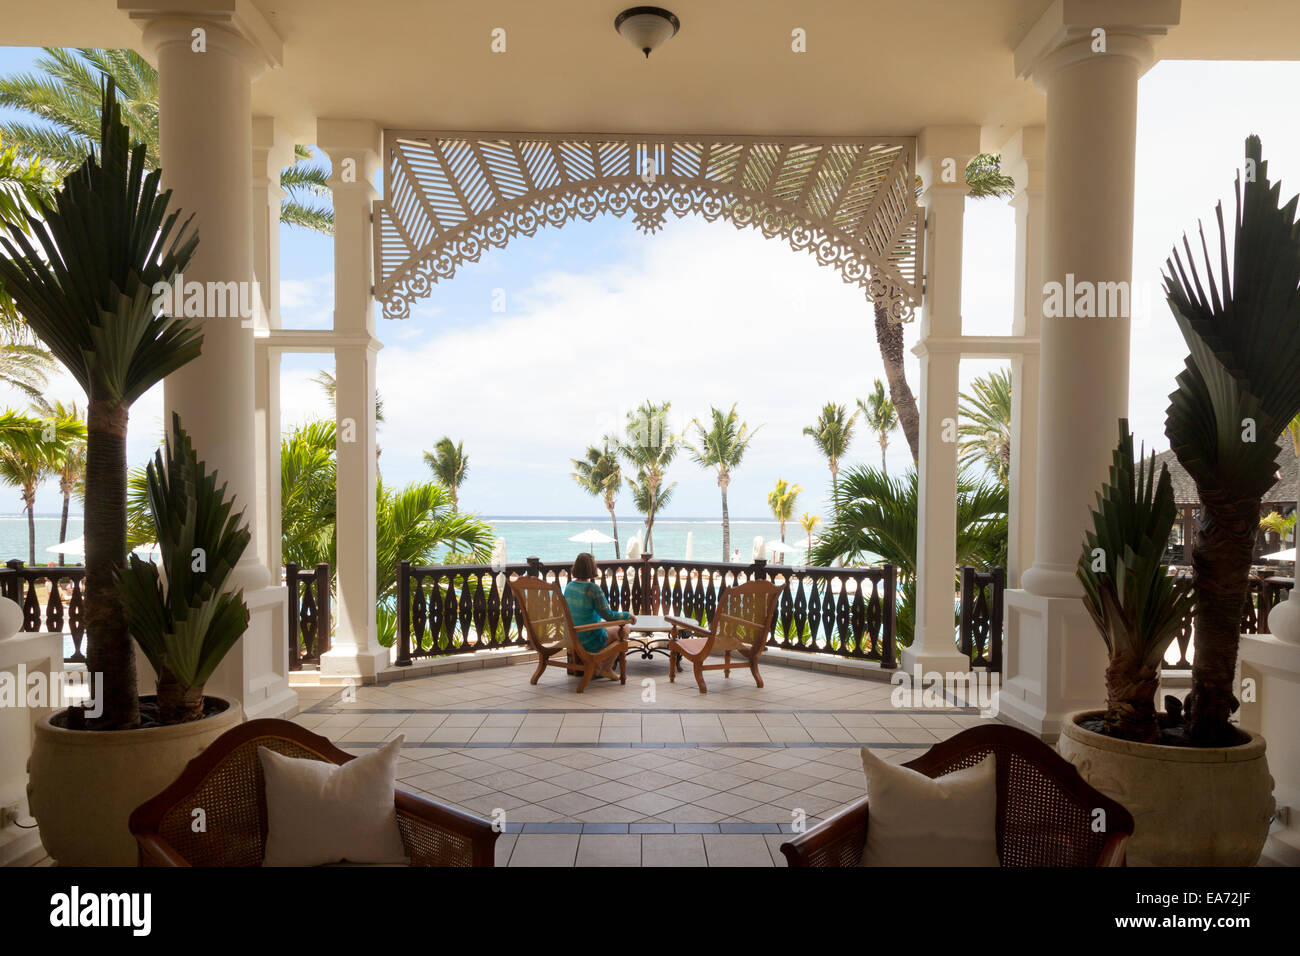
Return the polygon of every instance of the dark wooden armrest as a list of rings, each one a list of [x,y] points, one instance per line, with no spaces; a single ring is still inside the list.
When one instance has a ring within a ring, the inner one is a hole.
[[[190,867],[190,863],[185,860],[172,846],[160,837],[152,834],[135,834],[138,847],[138,866],[143,867]]]
[[[456,866],[493,867],[496,863],[494,846],[499,834],[490,822],[399,789],[395,793],[395,804],[403,841],[413,866]]]
[[[1112,833],[1109,837],[1100,854],[1096,866],[1101,867],[1126,867],[1126,847],[1129,837],[1128,833]]]
[[[707,629],[700,626],[696,621],[686,618],[675,616],[666,616],[664,620],[678,628],[690,631],[703,636],[708,636],[711,632]]]
[[[790,867],[852,867],[860,864],[865,844],[868,822],[868,805],[865,797],[839,813],[779,847]]]

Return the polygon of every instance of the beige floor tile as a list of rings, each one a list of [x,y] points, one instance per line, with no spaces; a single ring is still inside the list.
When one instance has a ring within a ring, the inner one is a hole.
[[[539,834],[521,833],[517,835],[509,865],[513,867],[526,866],[567,867],[574,865],[577,852],[580,834]]]
[[[773,861],[763,834],[704,834],[703,838],[709,867],[739,867],[772,866]]]
[[[702,834],[645,834],[641,836],[642,866],[651,867],[702,867],[708,864]]]
[[[591,834],[583,833],[579,841],[576,860],[576,866],[625,867],[641,866],[641,834]]]

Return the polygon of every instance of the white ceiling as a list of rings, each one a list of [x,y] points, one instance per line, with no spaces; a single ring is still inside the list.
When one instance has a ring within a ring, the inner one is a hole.
[[[254,112],[283,118],[295,139],[311,142],[317,117],[370,119],[385,127],[433,129],[913,135],[926,125],[977,124],[984,128],[985,148],[998,148],[1018,126],[1043,120],[1043,95],[1014,75],[1013,49],[1052,0],[664,0],[681,21],[681,32],[646,61],[612,27],[626,0],[248,0],[259,8],[284,41],[284,65],[263,75],[254,88]],[[1300,0],[1182,0],[1181,24],[1156,44],[1162,59],[1300,59]],[[9,45],[116,46],[139,44],[139,27],[110,0],[0,0],[3,42]],[[791,53],[791,30],[806,30],[807,53]],[[492,29],[506,29],[507,53],[491,52]],[[176,0],[176,5],[220,6],[198,0]]]

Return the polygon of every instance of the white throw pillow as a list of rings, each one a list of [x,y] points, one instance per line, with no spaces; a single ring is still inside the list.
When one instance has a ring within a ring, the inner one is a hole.
[[[866,779],[869,812],[866,844],[860,866],[999,866],[996,838],[996,766],[993,754],[971,767],[936,778],[884,760],[862,747],[861,754]]]
[[[396,864],[409,862],[398,825],[394,801],[396,765],[404,737],[399,736],[373,753],[366,754],[340,766],[320,760],[291,758],[259,746],[259,756],[264,770],[268,828],[263,866],[312,866],[345,862],[357,864]]]

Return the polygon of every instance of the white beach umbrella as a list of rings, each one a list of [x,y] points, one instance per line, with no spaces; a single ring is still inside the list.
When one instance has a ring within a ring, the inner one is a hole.
[[[1294,562],[1296,559],[1296,548],[1291,548],[1261,556],[1265,560],[1284,562]]]
[[[694,531],[689,531],[687,535],[685,547],[684,560],[690,561],[694,559]]]
[[[569,538],[568,541],[579,543],[587,543],[591,546],[590,549],[594,555],[594,545],[598,543],[611,543],[614,539],[595,529],[589,529]]]
[[[767,542],[766,548],[772,555],[773,561],[786,553],[794,550],[792,546],[780,541]]]
[[[85,541],[83,535],[45,548],[46,553],[79,556],[85,556]]]

